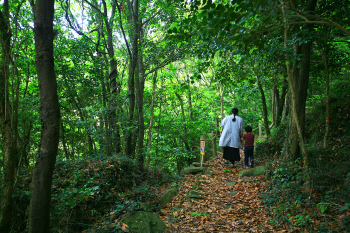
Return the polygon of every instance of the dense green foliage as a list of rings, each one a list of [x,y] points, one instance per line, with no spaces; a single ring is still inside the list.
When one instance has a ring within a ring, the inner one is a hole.
[[[317,218],[321,221],[341,221],[331,217],[333,212],[340,211],[349,204],[350,110],[349,5],[347,1],[317,0],[314,11],[307,12],[309,1],[277,1],[268,0],[246,1],[227,0],[211,1],[164,1],[138,0],[108,1],[56,2],[54,26],[54,57],[61,117],[60,122],[60,140],[52,187],[51,219],[53,232],[80,232],[86,229],[109,232],[121,226],[103,225],[109,217],[112,221],[132,211],[145,209],[145,203],[151,202],[151,210],[158,211],[160,207],[152,202],[151,188],[170,180],[177,179],[182,169],[200,158],[198,141],[203,134],[206,138],[206,158],[213,154],[212,133],[220,132],[220,122],[236,106],[245,125],[251,125],[255,134],[266,135],[257,140],[255,155],[269,160],[271,185],[264,195],[266,203],[276,207],[271,213],[276,224],[287,224],[292,220],[308,230],[310,218]],[[35,53],[33,26],[34,18],[31,3],[24,1],[0,1],[0,34],[1,38],[0,77],[0,166],[2,187],[8,178],[3,173],[5,169],[5,149],[9,147],[4,140],[6,123],[11,126],[13,142],[14,183],[12,228],[16,233],[28,230],[27,222],[30,197],[30,174],[39,157],[42,123],[40,116],[39,84],[37,78],[35,60],[39,55]],[[291,123],[295,120],[291,115],[293,99],[286,64],[295,64],[294,71],[301,67],[307,55],[296,52],[295,47],[312,44],[310,55],[311,65],[306,70],[308,77],[304,136],[310,161],[311,189],[305,189],[305,163],[302,152],[288,157],[284,154],[290,147]],[[330,123],[326,149],[323,142],[326,132],[326,120],[329,115]],[[10,48],[4,43],[7,33],[11,34]],[[332,228],[327,225],[314,231],[327,232]],[[292,199],[287,204],[283,199],[286,195]],[[342,223],[343,230],[349,230],[349,226]],[[300,213],[302,206],[306,210]],[[327,96],[327,85],[330,90]]]

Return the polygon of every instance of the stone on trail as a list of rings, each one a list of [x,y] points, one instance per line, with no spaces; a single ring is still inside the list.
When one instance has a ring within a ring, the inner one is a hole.
[[[231,181],[226,185],[231,186],[235,186],[236,182],[232,181]]]
[[[193,185],[192,189],[195,190],[205,190],[203,188],[197,185]]]
[[[173,216],[168,216],[166,217],[169,222],[173,223],[180,222],[180,219],[177,218]]]
[[[200,162],[194,162],[191,164],[195,167],[200,167]],[[204,167],[210,167],[210,164],[204,163],[201,165]]]
[[[178,189],[175,187],[174,187],[170,189],[165,192],[162,197],[159,201],[159,204],[163,206],[164,206],[168,203],[171,202],[171,199],[178,194]]]
[[[190,199],[198,200],[200,199],[204,199],[204,196],[205,194],[201,192],[192,190],[188,192],[185,199],[187,200]]]
[[[251,176],[258,176],[263,174],[264,172],[265,174],[266,168],[263,166],[258,166],[260,167],[256,167],[249,170],[250,169],[245,169],[240,172],[239,173],[238,177]]]
[[[191,166],[184,168],[181,172],[181,176],[185,175],[186,174],[196,174],[202,172],[204,172],[205,168],[203,167],[198,167]]]
[[[211,171],[205,171],[204,174],[207,175],[211,175],[211,176],[215,174]]]
[[[151,212],[141,211],[136,211],[132,216],[125,219],[124,220],[124,221],[128,226],[131,232],[138,233],[164,233],[167,228],[166,224],[161,220],[157,214]]]
[[[235,191],[232,191],[234,192],[230,192],[229,194],[230,196],[234,196],[239,192]]]

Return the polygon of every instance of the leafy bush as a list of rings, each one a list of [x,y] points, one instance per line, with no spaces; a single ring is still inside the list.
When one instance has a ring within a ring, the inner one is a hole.
[[[145,208],[144,203],[155,199],[154,195],[150,194],[149,187],[168,179],[163,175],[159,169],[154,169],[150,172],[143,172],[138,168],[135,160],[124,156],[114,156],[109,158],[97,159],[87,159],[75,161],[57,161],[53,179],[52,190],[52,199],[51,220],[53,232],[80,232],[94,224],[98,219],[102,219],[112,211],[118,216],[126,211],[132,211]],[[18,179],[18,186],[14,195],[13,229],[17,232],[25,232],[27,227],[28,211],[30,196],[30,178],[24,170]]]

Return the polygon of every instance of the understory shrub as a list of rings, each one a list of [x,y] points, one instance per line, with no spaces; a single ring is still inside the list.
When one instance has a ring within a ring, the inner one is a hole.
[[[96,222],[112,212],[116,218],[121,214],[144,209],[144,202],[150,202],[156,198],[150,194],[150,187],[159,185],[163,182],[169,180],[159,169],[152,169],[152,171],[143,171],[139,169],[135,160],[124,156],[112,156],[114,157],[95,159],[86,159],[74,161],[57,161],[52,184],[52,197],[51,222],[52,232],[81,232],[86,229],[92,228]],[[23,171],[18,178],[18,185],[13,197],[14,199],[13,224],[12,230],[15,232],[26,232],[27,228],[28,211],[30,199],[30,178],[27,171]]]

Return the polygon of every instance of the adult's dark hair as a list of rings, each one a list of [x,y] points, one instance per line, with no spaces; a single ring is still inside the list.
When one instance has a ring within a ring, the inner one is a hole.
[[[233,116],[234,114],[234,118],[232,120],[234,123],[236,121],[236,117],[235,119],[236,115],[238,115],[238,108],[233,108],[232,111]]]
[[[245,130],[247,133],[251,133],[252,131],[252,127],[251,126],[247,126],[246,128],[245,126]]]

